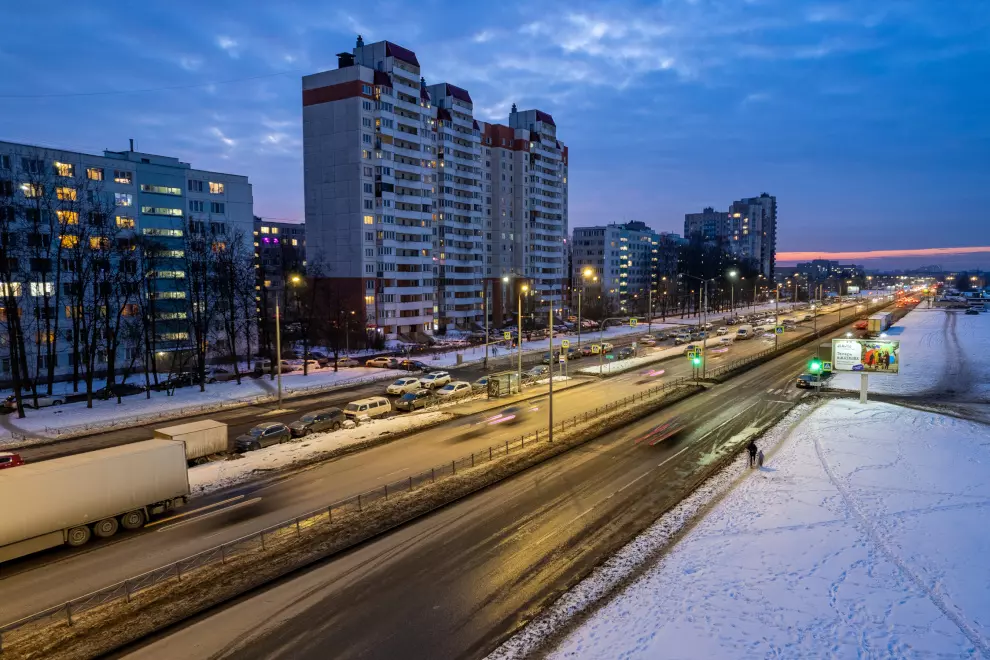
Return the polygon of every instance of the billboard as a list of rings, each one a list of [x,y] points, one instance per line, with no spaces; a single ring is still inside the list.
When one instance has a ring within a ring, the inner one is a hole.
[[[901,357],[899,350],[899,341],[888,339],[866,339],[842,338],[832,340],[832,371],[837,372],[854,372],[888,374],[898,374]]]
[[[852,295],[859,294],[860,292],[860,287],[851,285],[847,287],[847,293],[848,295]]]

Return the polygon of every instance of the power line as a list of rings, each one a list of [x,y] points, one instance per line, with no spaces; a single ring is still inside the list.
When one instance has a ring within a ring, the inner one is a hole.
[[[130,94],[189,89],[242,82],[280,76],[299,72],[302,70],[296,69],[267,74],[211,82],[127,90],[111,90],[91,92],[75,92],[40,94],[6,94],[0,95],[0,99],[34,99],[55,98],[88,97]]]

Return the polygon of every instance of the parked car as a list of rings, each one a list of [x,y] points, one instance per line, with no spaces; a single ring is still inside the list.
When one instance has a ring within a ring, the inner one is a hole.
[[[349,418],[356,420],[366,416],[373,418],[385,416],[391,412],[391,403],[386,397],[370,397],[349,403],[344,409],[344,414]]]
[[[338,430],[346,419],[342,411],[338,408],[330,408],[325,410],[309,412],[304,415],[298,420],[288,425],[293,437],[303,437],[313,432],[330,431],[334,431]]]
[[[536,365],[527,370],[524,375],[533,378],[545,376],[549,373],[549,369],[547,365],[541,365]]]
[[[729,335],[727,336],[723,336],[719,338],[719,342],[723,345],[728,345],[733,343],[736,337]]]
[[[594,354],[591,345],[585,345],[580,350],[582,357],[588,357]]]
[[[449,373],[445,371],[436,371],[425,375],[420,380],[423,387],[429,389],[436,389],[445,385],[451,382],[451,378]]]
[[[550,364],[551,362],[555,362],[559,360],[560,354],[559,350],[554,350],[552,354],[549,352],[544,353],[542,357],[542,364]]]
[[[471,394],[472,391],[471,384],[465,381],[456,381],[447,384],[436,391],[437,396],[446,399],[451,399],[460,398]]]
[[[386,388],[386,394],[399,395],[414,391],[422,388],[419,378],[407,378],[401,378],[395,381]]]
[[[488,376],[484,376],[472,382],[472,390],[475,392],[487,391],[488,388],[489,378]]]
[[[613,344],[608,342],[603,342],[602,345],[602,351],[606,353],[613,350],[614,348]]]
[[[109,390],[105,387],[99,389],[94,392],[94,397],[103,400],[107,400],[112,398],[129,396],[145,392],[145,387],[131,383],[125,383],[114,384]],[[191,379],[183,377],[182,382],[185,384],[191,384]]]
[[[314,359],[304,359],[303,369],[309,371],[320,369],[321,367],[320,363]]]
[[[728,334],[728,328],[724,326],[721,327],[720,326],[716,332],[717,337],[718,336],[723,336]]]
[[[968,308],[965,313],[965,315],[979,315],[979,311],[977,309],[973,308]]]
[[[656,346],[657,342],[656,338],[652,338],[647,339],[645,338],[640,340],[640,341],[644,346],[648,346],[651,347]]]
[[[371,358],[365,362],[365,367],[382,368],[393,368],[397,366],[398,362],[395,358],[383,357]]]
[[[169,377],[159,382],[154,388],[159,391],[171,390],[189,386],[197,382],[196,377],[191,373],[181,373]],[[115,389],[113,393],[103,394],[106,388],[101,388],[97,393],[98,397],[103,399],[115,397],[117,390]]]
[[[207,383],[225,382],[234,379],[234,373],[229,369],[221,367],[212,367],[205,370],[205,378]]]
[[[576,348],[568,348],[566,354],[566,359],[569,361],[581,359],[584,353]]]
[[[24,463],[20,455],[16,453],[8,452],[0,452],[0,469],[10,468],[20,466]]]
[[[428,371],[431,367],[427,364],[418,360],[404,359],[399,362],[397,368],[408,371]]]
[[[695,350],[699,350],[702,348],[701,344],[692,344],[685,345],[684,350],[684,355]]]
[[[820,374],[811,374],[805,373],[798,376],[795,383],[796,387],[804,389],[809,389],[820,388],[828,379],[827,377]]]
[[[22,394],[22,404],[27,408],[39,408],[64,405],[67,400],[66,395],[47,395],[39,394],[37,398],[37,406],[35,406],[33,396],[29,393]],[[3,402],[4,407],[12,410],[16,410],[17,406],[15,395],[10,395]]]
[[[618,351],[616,355],[616,359],[621,360],[631,358],[634,354],[634,350],[630,347],[623,347]]]
[[[435,397],[431,390],[425,389],[418,389],[418,390],[404,394],[395,403],[395,409],[403,411],[411,411],[428,406],[432,403]]]
[[[707,322],[703,324],[702,328],[705,330],[710,330],[713,328],[713,324],[709,322]]]
[[[266,422],[257,425],[244,434],[237,437],[234,442],[236,451],[244,452],[256,450],[291,440],[292,434],[288,426],[280,422]]]
[[[338,368],[356,367],[360,366],[360,362],[354,358],[348,357],[341,357],[337,359],[336,364]],[[334,363],[332,359],[329,366],[333,366]]]
[[[681,345],[690,342],[692,337],[689,333],[682,333],[674,336],[674,341],[675,345]]]

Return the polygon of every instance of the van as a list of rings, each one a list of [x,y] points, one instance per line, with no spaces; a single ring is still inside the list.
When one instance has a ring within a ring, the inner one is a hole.
[[[749,339],[754,336],[754,330],[752,326],[753,325],[745,324],[738,327],[736,331],[736,338],[742,340]]]
[[[356,420],[364,417],[375,418],[384,416],[390,413],[392,409],[390,401],[384,397],[371,397],[348,403],[344,409],[344,415],[350,419]]]

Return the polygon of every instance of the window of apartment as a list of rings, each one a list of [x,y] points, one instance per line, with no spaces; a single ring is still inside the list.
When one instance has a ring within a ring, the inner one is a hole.
[[[154,272],[155,277],[161,279],[184,279],[186,275],[185,271],[179,270],[159,270]]]
[[[362,150],[362,158],[365,159],[370,159],[371,157],[371,152],[368,150]]]
[[[271,229],[271,233],[274,234],[279,234],[279,228],[277,227],[272,227]]]
[[[198,200],[190,200],[190,212],[197,212],[201,213],[205,211],[205,202]]]
[[[9,155],[0,155],[0,169],[3,169],[7,170],[11,169],[11,163]]]
[[[373,200],[364,200],[363,205],[364,203],[364,209],[367,210],[371,210],[374,208],[374,204]]]
[[[116,227],[123,229],[133,229],[135,225],[135,221],[132,217],[124,216],[116,216]]]
[[[372,109],[372,105],[371,101],[365,100],[362,102],[362,106],[365,111],[371,111]]]
[[[369,95],[373,95],[373,91],[370,85],[364,84],[362,84],[362,93]]]
[[[175,229],[153,228],[142,228],[142,234],[149,236],[174,237],[182,237],[183,234],[182,230]]]
[[[369,134],[362,134],[362,139],[363,143],[367,144],[371,144],[372,142],[372,136]]]
[[[374,255],[374,249],[372,248],[365,248],[365,256],[369,257],[373,257]]]
[[[187,183],[189,192],[204,192],[204,182],[201,180],[194,180],[190,179]]]
[[[141,209],[142,214],[149,215],[171,216],[176,217],[181,217],[183,213],[182,209],[171,208],[167,207],[160,207],[142,206]]]
[[[79,212],[63,210],[57,210],[56,215],[60,224],[63,225],[77,225],[79,222]]]
[[[373,184],[369,183],[364,183],[363,186],[364,192],[367,194],[372,194],[374,193],[374,189]]]
[[[37,159],[22,158],[21,169],[25,172],[32,174],[42,174],[45,168],[43,160]]]
[[[55,161],[53,164],[55,170],[58,176],[65,177],[74,177],[74,164]]]
[[[75,188],[64,186],[56,187],[56,194],[59,201],[77,201],[77,192]]]
[[[221,214],[225,213],[225,204],[217,202],[211,202],[211,213],[217,214]]]
[[[114,196],[115,202],[117,206],[121,206],[128,207],[133,205],[133,195],[126,193],[115,193]]]
[[[263,234],[269,234],[270,232],[270,228],[266,226],[262,226],[260,229],[260,233]]]
[[[209,192],[212,194],[224,194],[224,183],[218,182],[209,182]]]
[[[374,265],[372,264],[366,264],[365,267],[365,272],[368,273],[374,273]]]
[[[110,245],[109,239],[105,237],[91,237],[89,240],[89,245],[91,249],[108,249]]]
[[[114,175],[114,179],[115,183],[121,184],[125,184],[130,185],[133,181],[133,173],[129,171],[115,170]]]
[[[362,122],[363,126],[370,128],[373,126],[373,122],[371,118],[367,117],[363,117]]]
[[[293,246],[297,246],[298,244],[298,240],[294,238],[292,239],[291,240],[291,245]]]
[[[102,168],[90,167],[86,169],[88,179],[94,181],[104,181],[104,172]]]
[[[60,244],[62,248],[71,249],[77,247],[79,241],[79,237],[74,235],[61,235],[60,238]]]
[[[36,297],[41,297],[47,295],[52,295],[54,291],[54,283],[50,282],[31,282],[29,286],[30,288],[30,295]]]
[[[146,184],[142,184],[141,189],[143,192],[157,194],[181,196],[182,192],[180,188],[179,188]]]
[[[24,183],[21,186],[22,193],[27,198],[37,198],[43,196],[43,188],[40,184]]]
[[[370,166],[364,166],[363,169],[363,175],[369,177],[373,175],[372,167]]]

